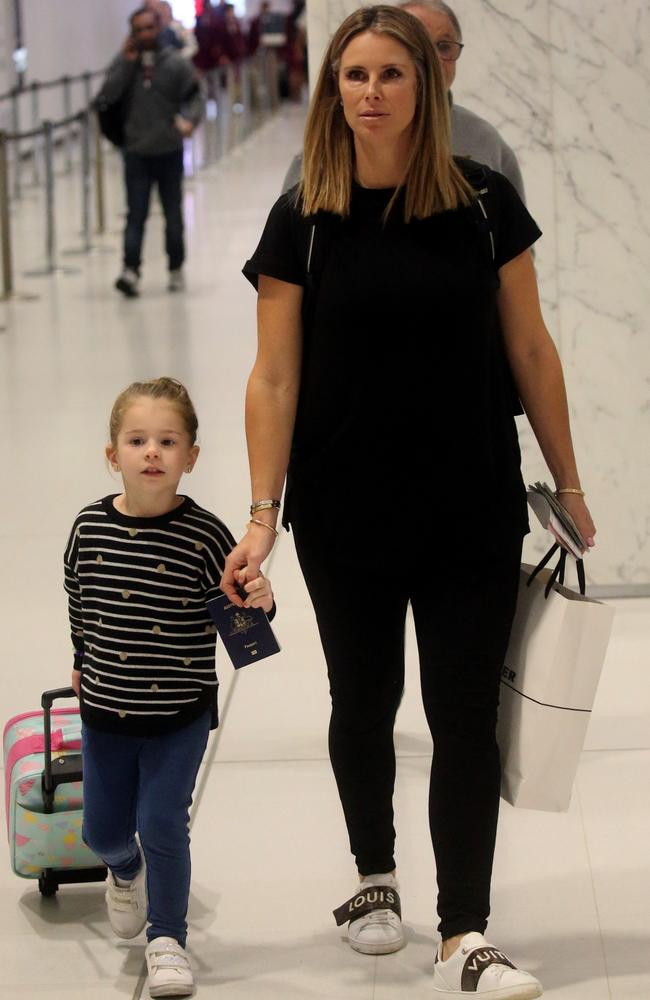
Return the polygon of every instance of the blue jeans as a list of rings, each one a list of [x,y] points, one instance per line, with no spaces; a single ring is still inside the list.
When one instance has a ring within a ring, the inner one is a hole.
[[[168,257],[170,270],[176,270],[182,267],[185,255],[184,246],[182,204],[183,149],[174,152],[155,156],[143,156],[128,152],[124,154],[124,171],[128,210],[127,220],[124,236],[124,267],[139,273],[141,262],[141,252],[145,226],[148,215],[152,186],[156,183],[165,218],[165,247]]]
[[[83,839],[117,877],[130,880],[135,877],[140,867],[140,857],[135,837],[138,831],[147,866],[148,918],[148,941],[160,936],[174,937],[184,948],[187,934],[186,919],[190,885],[189,812],[198,769],[206,747],[211,718],[209,711],[176,732],[154,737],[141,737],[103,733],[83,726],[82,739],[84,807]]]

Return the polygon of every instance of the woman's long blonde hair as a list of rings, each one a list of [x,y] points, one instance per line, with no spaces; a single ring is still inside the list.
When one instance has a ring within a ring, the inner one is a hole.
[[[303,215],[311,215],[321,210],[345,217],[349,214],[354,166],[354,149],[353,134],[345,119],[341,105],[338,78],[342,53],[355,36],[368,31],[390,36],[407,49],[415,65],[417,77],[416,108],[412,126],[412,146],[404,182],[395,192],[385,212],[386,219],[401,189],[405,188],[404,219],[422,218],[469,203],[474,192],[452,159],[448,97],[437,55],[428,34],[418,19],[403,10],[385,4],[358,9],[346,18],[333,36],[324,57],[310,107],[305,130],[302,176],[299,192]]]

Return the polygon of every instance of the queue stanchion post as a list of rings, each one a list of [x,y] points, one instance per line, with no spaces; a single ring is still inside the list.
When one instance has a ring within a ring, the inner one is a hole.
[[[95,156],[94,160],[95,194],[95,230],[98,235],[104,235],[106,226],[105,221],[105,196],[103,139],[99,124],[97,113],[92,114]]]
[[[17,137],[14,141],[13,154],[13,197],[17,200],[21,198],[21,145],[20,141]],[[13,135],[18,136],[20,132],[20,88],[14,87],[11,92],[11,127]]]
[[[197,134],[198,130],[198,126],[193,129],[191,134],[189,143],[190,147],[191,175],[194,178],[198,172],[199,163],[198,146],[198,138]]]
[[[92,110],[88,107],[76,117],[81,127],[79,135],[80,147],[81,211],[81,232],[83,241],[81,246],[61,251],[65,255],[87,254],[94,250],[109,252],[108,248],[94,248],[92,242],[92,162],[91,155],[92,133]]]
[[[31,124],[32,130],[37,130],[40,125],[40,93],[41,85],[35,80],[30,86]],[[40,161],[41,153],[39,140],[39,136],[34,136],[32,147],[32,181],[34,186],[40,185]]]
[[[221,98],[219,105],[219,117],[221,120],[221,148],[224,153],[229,153],[232,146],[232,85],[231,81],[232,75],[232,67],[229,63],[225,69],[225,73],[221,80],[221,84],[219,91]]]
[[[0,300],[5,301],[12,300],[36,300],[40,296],[17,292],[14,286],[14,275],[13,252],[11,233],[10,181],[8,145],[12,137],[4,131],[0,131],[0,243],[2,279],[2,293]]]
[[[63,109],[63,117],[68,120],[72,114],[72,106],[71,77],[67,76],[62,77]],[[65,147],[65,172],[70,173],[72,169],[72,143],[73,139],[72,124],[70,123],[65,126],[64,149]]]
[[[236,143],[237,126],[236,103],[236,68],[232,63],[228,63],[226,71],[226,88],[228,115],[227,144],[226,148],[230,152]]]
[[[45,211],[45,267],[24,272],[26,277],[35,277],[51,275],[58,271],[73,273],[72,269],[59,267],[56,260],[56,223],[55,200],[54,157],[54,125],[49,119],[43,122],[44,179]]]
[[[267,49],[269,56],[268,66],[269,76],[269,87],[271,111],[274,112],[279,108],[280,104],[279,77],[279,69],[276,48],[271,47]]]
[[[92,247],[92,231],[91,192],[92,183],[91,176],[91,112],[87,106],[81,117],[81,165],[82,187],[82,227],[84,252],[89,252]]]
[[[241,84],[240,97],[242,108],[242,112],[243,126],[242,131],[243,137],[247,137],[252,130],[252,107],[251,64],[249,59],[245,59],[242,63],[241,68]]]
[[[206,143],[206,153],[205,160],[207,165],[219,159],[221,155],[221,148],[220,137],[222,106],[220,87],[220,74],[218,69],[209,70],[209,83],[211,95],[206,103],[206,125],[205,135]],[[209,128],[207,122],[211,122]]]
[[[84,107],[89,108],[92,101],[92,75],[89,71],[85,71],[82,77],[83,85],[83,91]]]
[[[226,100],[222,83],[222,73],[220,68],[216,68],[213,72],[214,90],[214,116],[213,120],[214,124],[213,134],[214,144],[214,160],[218,162],[224,153],[224,132],[225,122],[227,117]]]
[[[8,168],[7,135],[5,131],[0,131],[0,235],[2,258],[2,299],[7,300],[13,295],[13,265],[11,241],[11,226],[9,196],[9,172]]]
[[[46,273],[52,273],[55,268],[56,241],[54,195],[54,156],[53,127],[51,121],[46,121],[43,127],[45,171],[46,240]]]

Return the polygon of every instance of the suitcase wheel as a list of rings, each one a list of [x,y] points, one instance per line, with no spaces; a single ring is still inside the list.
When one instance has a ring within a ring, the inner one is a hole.
[[[55,896],[59,887],[57,881],[44,873],[39,876],[38,883],[39,890],[42,896],[46,898],[50,898]]]

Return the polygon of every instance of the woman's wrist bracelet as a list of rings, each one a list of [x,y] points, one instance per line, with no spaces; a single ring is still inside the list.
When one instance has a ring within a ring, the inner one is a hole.
[[[279,500],[273,499],[265,499],[267,500],[254,501],[249,508],[249,512],[251,516],[260,511],[270,509],[280,509],[281,503]]]
[[[248,524],[254,524],[262,526],[266,528],[272,532],[276,538],[279,536],[278,530],[273,526],[264,521],[252,517]]]
[[[560,488],[555,491],[557,496],[564,494],[571,494],[578,495],[584,498],[585,493],[582,489],[574,488]]]

